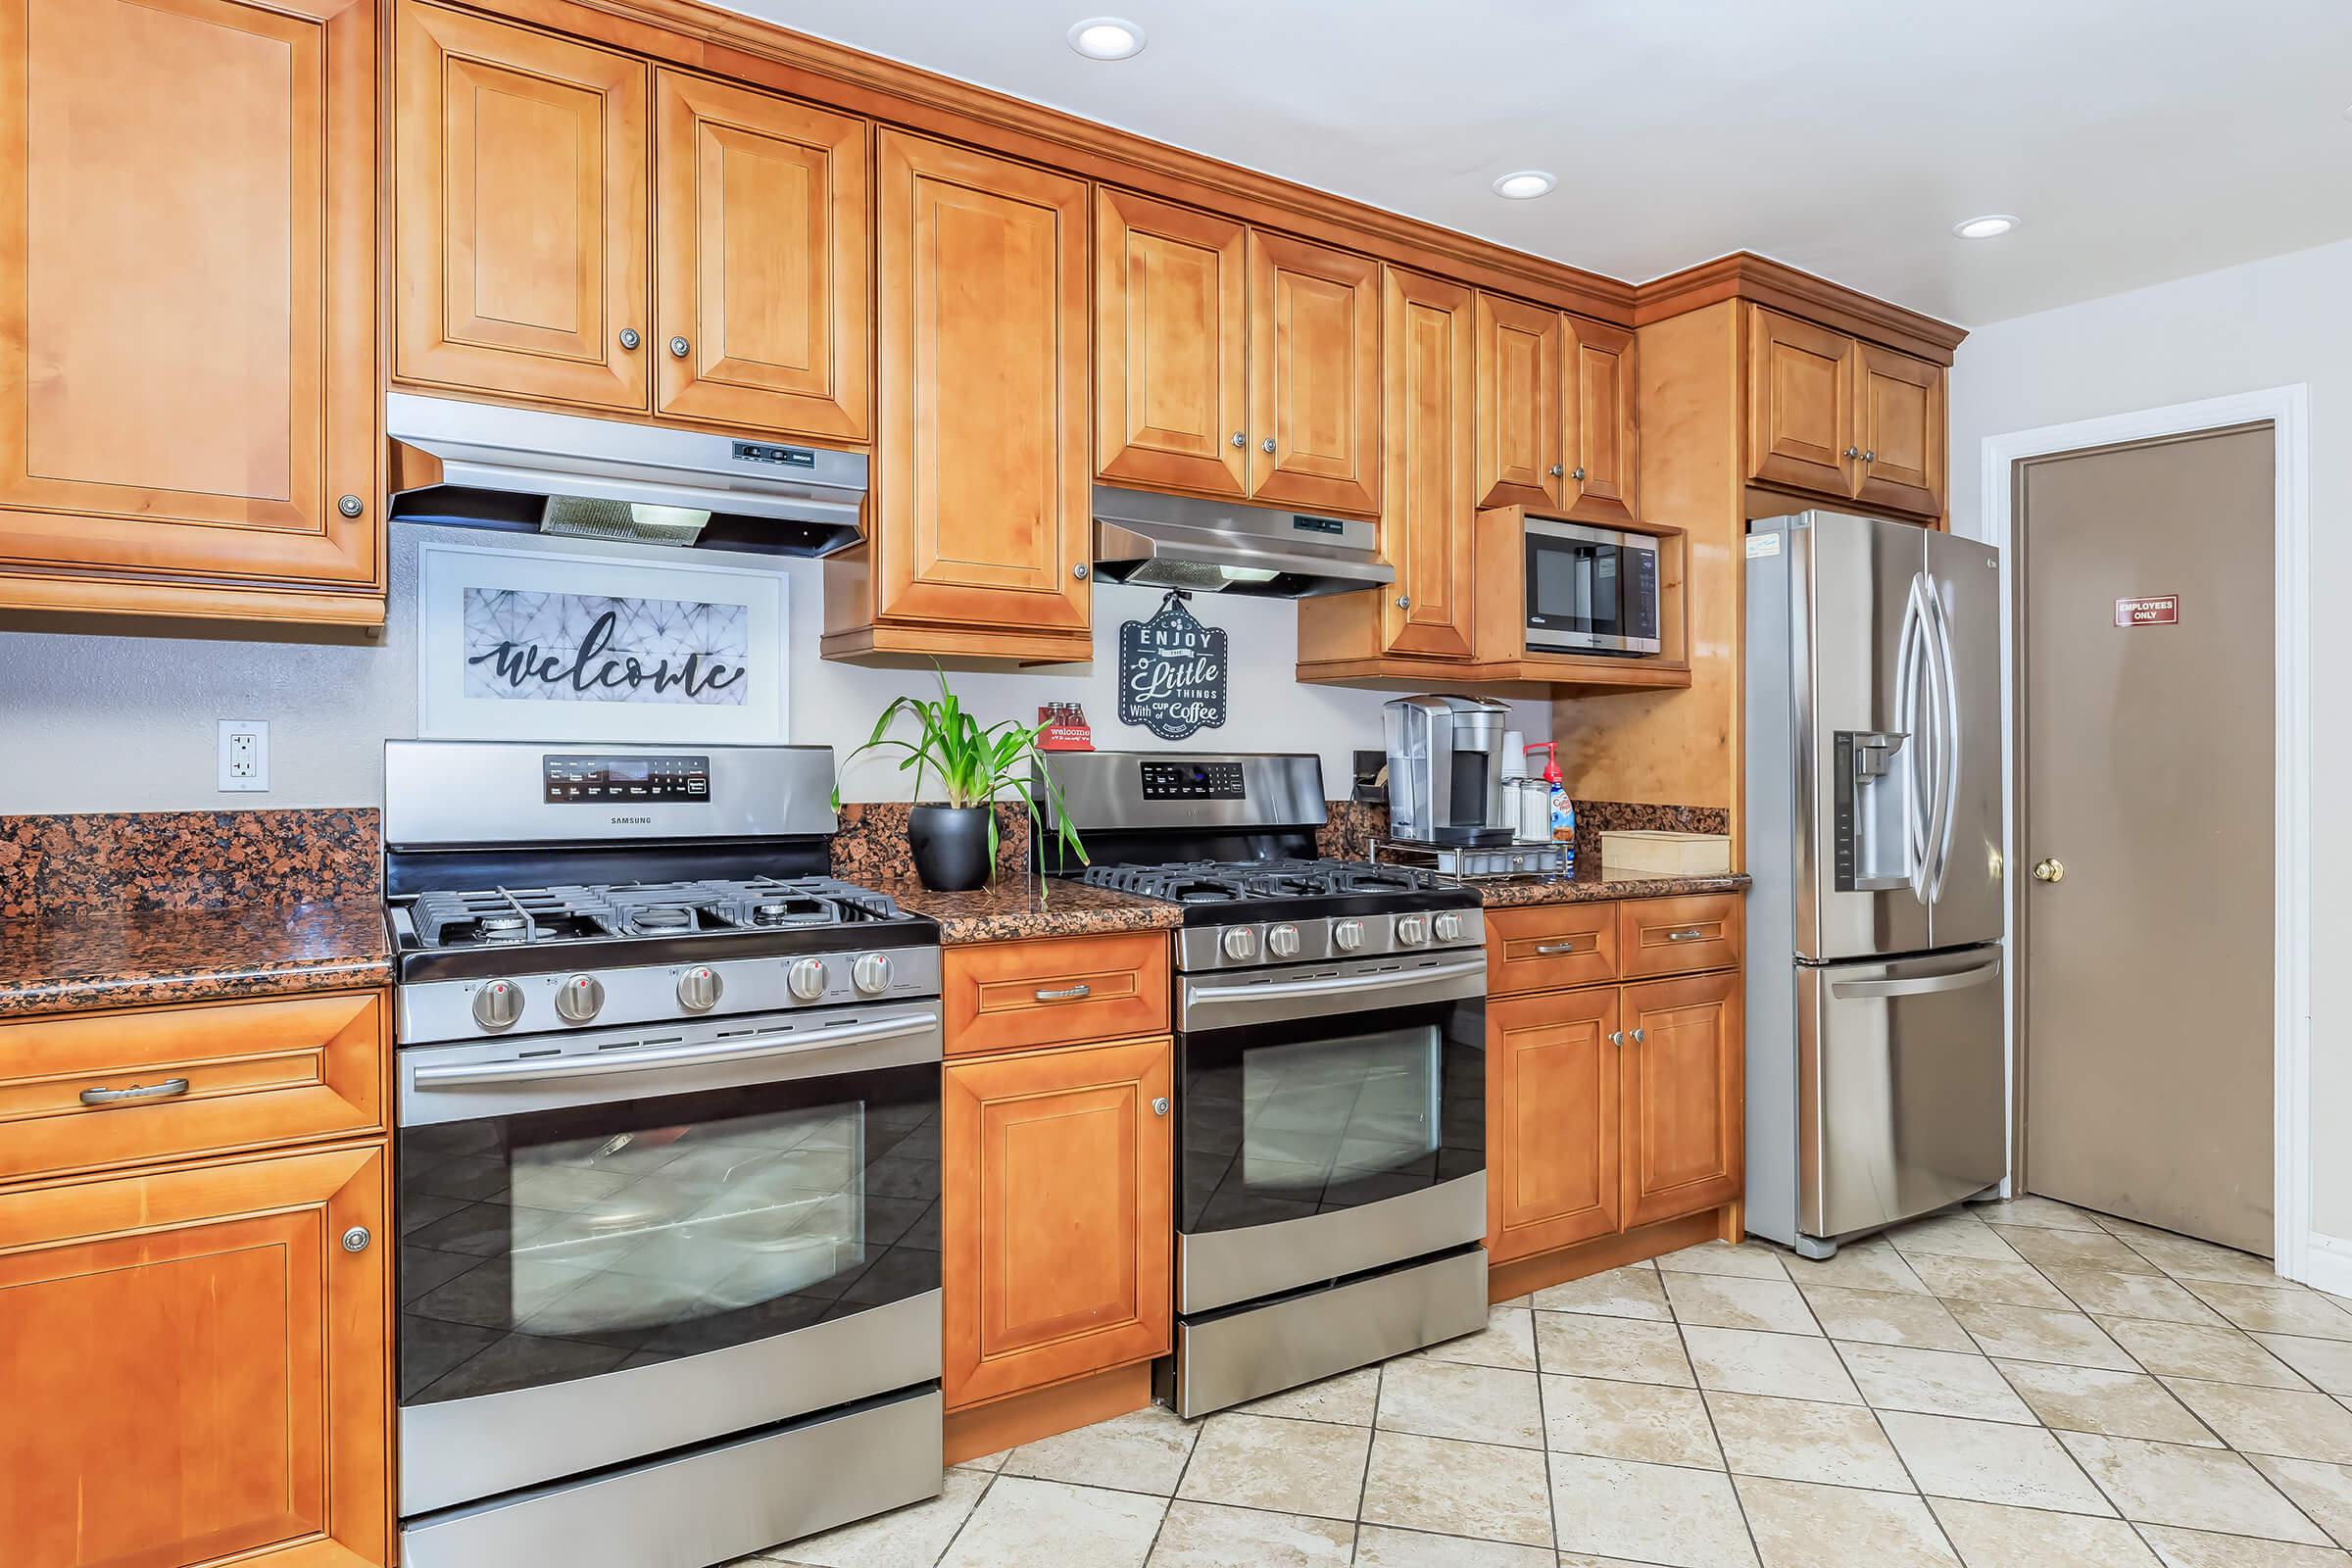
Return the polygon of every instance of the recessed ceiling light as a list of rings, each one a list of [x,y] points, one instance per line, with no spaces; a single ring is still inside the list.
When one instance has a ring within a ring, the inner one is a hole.
[[[1496,193],[1508,199],[1521,200],[1533,199],[1549,193],[1556,186],[1556,177],[1549,172],[1539,171],[1523,171],[1506,174],[1494,181],[1494,188]]]
[[[1068,42],[1075,51],[1091,59],[1112,61],[1130,58],[1142,51],[1147,41],[1144,31],[1137,24],[1119,18],[1100,17],[1085,20],[1074,24],[1067,33]]]
[[[1976,217],[1955,224],[1953,230],[1958,236],[1969,239],[1987,239],[2006,234],[2018,226],[2019,220],[2015,216],[1994,214]]]

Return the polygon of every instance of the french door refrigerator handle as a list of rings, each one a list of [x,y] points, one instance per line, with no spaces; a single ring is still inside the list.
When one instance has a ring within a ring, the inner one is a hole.
[[[1940,768],[1943,803],[1934,875],[1931,885],[1931,902],[1938,901],[1950,863],[1964,765],[1965,731],[1959,697],[1957,662],[1940,587],[1930,577],[1935,645],[1943,682],[1946,743]]]
[[[760,1035],[684,1046],[658,1047],[503,1061],[416,1066],[411,1081],[419,1092],[449,1086],[534,1082],[717,1063],[729,1063],[819,1052],[841,1046],[936,1034],[940,1026],[936,1017],[925,1015],[879,1019],[825,1027],[806,1032]]]
[[[1876,980],[1832,980],[1828,986],[1833,1001],[1869,1000],[1946,993],[1972,988],[1997,978],[2002,962],[1997,955],[1976,966],[1952,973],[1917,977]]]
[[[1927,904],[1933,808],[1924,791],[1932,762],[1932,732],[1921,721],[1926,639],[1923,572],[1913,576],[1898,636],[1898,656],[1895,683],[1897,702],[1897,728],[1910,735],[1911,756],[1904,771],[1905,879],[1920,903]]]

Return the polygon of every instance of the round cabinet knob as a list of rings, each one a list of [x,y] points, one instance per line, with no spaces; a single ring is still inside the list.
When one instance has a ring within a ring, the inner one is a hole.
[[[1230,959],[1245,960],[1255,956],[1257,950],[1257,941],[1255,931],[1249,927],[1238,926],[1229,929],[1224,933],[1221,944],[1224,953]]]
[[[635,351],[642,341],[639,333],[633,328],[622,328],[618,334],[617,339],[620,347],[626,351]]]
[[[475,994],[471,1009],[475,1021],[486,1030],[498,1031],[512,1026],[520,1015],[524,999],[521,990],[513,981],[498,979],[485,982]]]
[[[2034,866],[2032,873],[2035,880],[2054,884],[2062,881],[2065,874],[2065,868],[2062,861],[2051,858],[2045,858]]]
[[[1395,600],[1396,608],[1401,611],[1410,610],[1411,602],[1409,595],[1400,595]]]
[[[860,995],[873,996],[882,994],[889,989],[893,978],[893,962],[887,955],[874,953],[860,956],[854,961],[852,978],[856,989]]]
[[[356,518],[365,512],[365,503],[357,494],[346,494],[341,496],[337,504],[339,513],[346,517]]]
[[[668,347],[673,356],[680,359],[686,358],[691,352],[691,342],[684,336],[672,336],[668,342]]]
[[[1439,942],[1454,942],[1461,939],[1464,929],[1464,922],[1461,914],[1449,912],[1437,915],[1434,921],[1434,935]]]
[[[719,974],[709,966],[694,966],[680,975],[676,988],[677,1000],[686,1010],[699,1013],[710,1010],[723,993],[723,980]]]
[[[1238,449],[1247,448],[1247,438],[1244,432],[1236,431],[1231,438],[1231,443],[1234,448]]]
[[[556,1004],[559,1014],[567,1021],[577,1023],[593,1019],[601,1009],[605,999],[605,988],[601,981],[591,975],[580,974],[569,977],[562,983],[557,992]]]
[[[1588,477],[1587,469],[1581,466],[1571,469],[1569,477],[1575,481],[1582,482]]]
[[[1555,477],[1561,477],[1564,471],[1562,465],[1554,464],[1547,470],[1548,476]]]
[[[1395,937],[1400,947],[1417,947],[1428,943],[1430,932],[1430,921],[1427,915],[1415,913],[1399,916],[1396,922]]]
[[[1266,934],[1266,946],[1268,953],[1274,956],[1287,959],[1297,956],[1300,948],[1299,932],[1296,926],[1288,923],[1272,926]]]
[[[1087,580],[1090,575],[1090,568],[1088,564],[1083,563],[1072,565],[1072,575],[1074,579],[1081,581]]]
[[[1277,443],[1275,438],[1269,436],[1261,441],[1261,450],[1265,453],[1271,455],[1277,451]]]
[[[1843,450],[1841,456],[1847,460],[1858,460],[1861,455],[1860,448],[1853,446],[1849,446]]]
[[[1875,449],[1867,449],[1862,454],[1861,460],[1866,464],[1875,464],[1876,458]]]
[[[343,1233],[340,1239],[343,1250],[351,1253],[359,1253],[364,1251],[371,1245],[372,1237],[370,1231],[365,1226],[352,1226]]]
[[[1351,953],[1360,949],[1364,939],[1363,923],[1357,919],[1348,919],[1338,922],[1333,929],[1332,936],[1335,947],[1343,953]]]
[[[795,961],[787,971],[787,983],[792,996],[803,1002],[813,1002],[822,997],[826,989],[826,971],[822,961],[811,956]]]

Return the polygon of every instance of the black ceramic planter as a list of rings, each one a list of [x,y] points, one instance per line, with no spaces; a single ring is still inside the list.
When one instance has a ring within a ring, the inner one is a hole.
[[[910,811],[908,826],[909,844],[917,876],[925,887],[935,891],[962,891],[980,888],[988,881],[991,865],[989,827],[993,812],[987,806],[963,808],[936,805],[915,805]]]

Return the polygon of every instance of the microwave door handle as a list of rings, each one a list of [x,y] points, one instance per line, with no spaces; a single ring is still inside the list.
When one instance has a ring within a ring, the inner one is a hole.
[[[418,1090],[489,1084],[527,1083],[804,1054],[851,1045],[937,1034],[939,1021],[928,1014],[850,1023],[808,1031],[750,1036],[713,1042],[489,1062],[416,1066],[413,1070],[411,1082]]]

